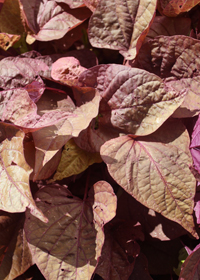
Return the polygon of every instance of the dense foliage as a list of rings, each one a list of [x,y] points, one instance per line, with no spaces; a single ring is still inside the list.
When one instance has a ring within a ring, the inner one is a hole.
[[[0,280],[26,279],[69,280],[133,280],[168,279],[191,280],[200,278],[200,247],[199,243],[200,205],[200,39],[200,1],[181,0],[0,0],[0,183]]]

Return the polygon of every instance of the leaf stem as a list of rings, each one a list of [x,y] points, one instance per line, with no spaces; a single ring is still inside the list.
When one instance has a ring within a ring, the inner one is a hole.
[[[90,178],[91,170],[92,169],[88,168],[87,178],[86,181],[86,185],[84,195],[83,201],[86,201],[87,197],[87,195],[89,187],[89,182]]]

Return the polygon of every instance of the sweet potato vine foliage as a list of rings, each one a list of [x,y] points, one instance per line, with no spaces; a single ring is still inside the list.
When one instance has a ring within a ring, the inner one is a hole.
[[[200,224],[200,86],[200,1],[164,0],[23,0],[0,0],[0,280],[44,279],[49,280],[132,280],[169,279],[192,280],[200,278],[199,228]]]

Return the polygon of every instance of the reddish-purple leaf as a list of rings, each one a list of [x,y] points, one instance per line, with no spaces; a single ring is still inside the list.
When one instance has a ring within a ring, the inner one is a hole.
[[[200,224],[200,194],[198,191],[195,196],[195,200],[194,198],[195,203],[194,212],[195,212],[196,220],[197,224]]]
[[[48,67],[43,61],[36,58],[35,59],[30,57],[19,56],[17,57],[9,57],[5,58],[0,61],[0,88],[7,89],[12,89],[25,86],[25,85],[29,84],[34,81],[41,71],[45,71],[48,70]],[[30,55],[34,54],[31,51]]]
[[[88,197],[88,200],[92,206],[94,214],[94,218],[97,223],[102,227],[111,220],[115,217],[116,212],[117,198],[110,184],[105,181],[98,181],[98,182],[94,184],[93,188],[90,189]]]
[[[32,101],[29,95],[28,91],[22,88],[17,88],[17,89],[1,91],[1,95],[0,108],[1,108],[0,117],[1,121],[9,121],[15,124],[20,126],[22,122],[23,123],[26,122],[31,118],[35,118],[37,115],[37,108],[36,104]]]
[[[129,276],[129,280],[138,280],[136,279],[145,280],[153,280],[150,275],[148,271],[148,263],[147,259],[143,253],[141,251],[139,255],[137,258],[136,258],[133,271],[130,277]]]
[[[51,280],[64,278],[71,279],[90,279],[100,256],[104,240],[103,225],[114,217],[116,209],[116,197],[110,185],[106,182],[97,182],[93,189],[93,198],[91,192],[89,200],[82,200],[72,195],[66,187],[57,185],[53,185],[44,187],[37,193],[36,199],[36,203],[40,209],[45,212],[49,219],[48,225],[36,220],[28,211],[25,224],[25,230],[28,242],[34,259],[40,270],[47,279]],[[103,187],[102,193],[99,187]]]
[[[99,114],[96,118],[92,120],[88,127],[84,130],[80,132],[79,136],[76,138],[74,138],[76,144],[81,148],[89,152],[98,152],[100,151],[100,147],[107,141],[111,139],[119,136],[119,130],[115,128],[105,126],[104,123],[101,123],[101,114]]]
[[[94,47],[111,49],[118,50],[125,58],[130,60],[135,58],[139,50],[153,20],[155,12],[157,1],[149,1],[143,0],[139,1],[121,0],[123,1],[109,0],[101,0],[97,6],[90,20],[88,33],[90,42]]]
[[[136,138],[131,135],[122,136],[111,140],[107,142],[101,147],[100,154],[107,165],[109,172],[119,185],[121,185],[124,189],[141,203],[150,208],[160,213],[164,216],[180,224],[188,231],[196,237],[197,235],[194,229],[194,224],[192,215],[193,211],[194,203],[193,199],[196,191],[196,181],[189,168],[192,161],[189,149],[189,136],[185,128],[180,121],[170,120],[165,123],[155,132],[149,136]]]
[[[29,34],[27,38],[27,42],[31,44],[36,40],[43,41],[49,41],[62,38],[69,30],[75,27],[80,24],[92,14],[89,9],[83,7],[83,8],[72,10],[66,5],[65,8],[54,1],[42,0],[36,0],[29,2],[24,0],[20,0],[21,4],[21,11],[22,9],[24,19],[32,32],[32,34]]]
[[[40,98],[44,92],[45,88],[44,84],[42,79],[38,76],[33,82],[25,86],[25,88],[29,94],[30,97],[33,102],[36,103]]]
[[[181,268],[181,272],[179,278],[179,280],[196,280],[200,278],[200,250],[199,245],[197,249],[196,247],[191,254],[187,257]]]
[[[56,0],[56,2],[61,3],[63,3],[68,4],[71,9],[77,8],[84,5],[84,0]]]
[[[191,19],[189,18],[169,18],[165,16],[156,16],[153,22],[145,39],[146,40],[150,39],[154,39],[157,36],[162,35],[167,36],[180,35],[184,35],[188,36],[190,32],[191,28]]]
[[[87,30],[88,26],[88,25],[87,21],[83,21],[82,23],[70,29],[62,38],[52,41],[52,44],[57,51],[59,53],[63,53],[69,50],[70,47],[73,46],[74,43],[77,44],[77,42],[82,46],[76,48],[82,51],[81,52],[85,49],[82,49],[83,45],[82,40],[83,34],[83,30]]]
[[[200,173],[200,116],[199,116],[193,129],[191,142],[190,147],[193,160],[193,165],[194,169]]]
[[[124,223],[120,221],[121,223],[114,225],[113,227],[109,225],[105,227],[105,241],[102,250],[102,254],[99,260],[99,262],[95,272],[99,275],[105,280],[128,280],[131,273],[133,269],[135,260],[138,255],[140,251],[140,247],[135,240],[135,230],[137,233],[137,226],[134,227],[130,220],[129,223]],[[139,231],[141,237],[144,235]]]
[[[181,35],[177,35],[175,36],[160,36],[150,41],[142,47],[140,52],[132,66],[145,69],[158,75],[164,79],[164,83],[169,90],[173,90],[179,94],[182,92],[187,92],[184,102],[181,105],[175,112],[173,116],[176,117],[191,117],[200,113],[200,98],[199,85],[200,65],[198,57],[200,50],[200,41],[193,38]]]
[[[183,101],[184,95],[176,92],[172,89],[166,89],[165,85],[159,77],[151,73],[135,68],[131,68],[126,66],[113,64],[114,65],[100,65],[87,70],[80,75],[79,82],[81,82],[87,86],[92,86],[98,89],[101,94],[102,98],[100,105],[98,123],[109,129],[114,127],[118,132],[129,133],[136,135],[146,135],[151,133],[158,129],[162,124],[180,105]]]

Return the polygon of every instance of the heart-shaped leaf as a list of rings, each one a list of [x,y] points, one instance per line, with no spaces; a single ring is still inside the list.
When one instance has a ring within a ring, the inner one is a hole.
[[[109,129],[114,127],[118,132],[129,133],[136,135],[146,135],[151,133],[158,129],[167,118],[180,106],[183,101],[185,92],[179,93],[175,92],[173,89],[166,88],[160,77],[146,71],[121,65],[114,65],[103,65],[97,66],[85,71],[80,75],[79,82],[81,82],[87,86],[92,86],[98,89],[101,94],[102,98],[100,105],[98,122],[100,127],[103,126]]]
[[[90,195],[89,200],[82,200],[72,195],[66,187],[57,185],[53,185],[42,188],[37,194],[36,201],[38,207],[43,210],[49,219],[49,223],[45,224],[36,219],[29,213],[27,213],[25,228],[27,238],[34,260],[45,277],[50,280],[66,278],[71,280],[76,279],[90,279],[94,270],[101,252],[104,240],[104,235],[102,227],[105,223],[112,219],[115,214],[116,208],[116,197],[113,192],[112,188],[107,182],[97,182],[93,189],[93,196]],[[103,208],[100,217],[98,215],[100,208]],[[98,189],[99,183],[102,187],[103,192]]]
[[[174,36],[159,36],[143,45],[138,56],[132,66],[142,68],[154,73],[161,77],[167,88],[176,92],[177,94],[185,91],[187,93],[183,102],[180,107],[175,112],[173,116],[182,118],[191,117],[200,113],[200,100],[199,84],[200,68],[199,58],[200,48],[200,41],[190,37],[181,35],[176,35]]]
[[[112,49],[119,50],[124,57],[129,60],[134,59],[138,52],[153,20],[155,13],[157,0],[152,1],[148,0],[135,1],[125,0],[120,1],[114,0],[101,0],[98,5],[90,19],[89,28],[89,39],[91,43],[94,47]]]
[[[110,174],[124,189],[141,203],[150,208],[160,213],[164,216],[182,225],[188,231],[195,236],[197,236],[194,227],[193,216],[192,216],[194,204],[193,200],[196,188],[196,181],[189,168],[189,166],[192,162],[191,156],[189,150],[189,136],[184,126],[179,121],[169,120],[154,133],[148,136],[136,138],[130,135],[122,136],[111,140],[105,143],[101,148],[100,152],[102,159],[106,162]]]

